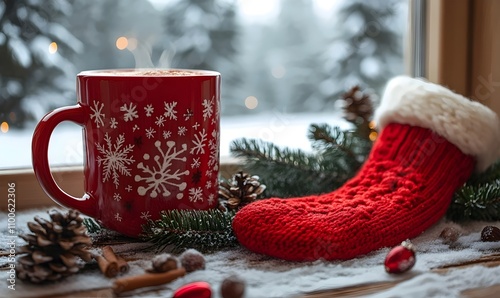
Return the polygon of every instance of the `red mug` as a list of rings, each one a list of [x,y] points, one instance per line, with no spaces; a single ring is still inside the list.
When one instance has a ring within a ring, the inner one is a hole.
[[[46,115],[38,124],[33,135],[32,148],[33,168],[38,181],[48,196],[61,205],[75,209],[101,222],[103,226],[128,236],[137,237],[142,231],[142,225],[148,221],[158,219],[160,210],[185,209],[197,209],[204,210],[216,207],[218,188],[220,120],[220,74],[214,71],[194,70],[180,70],[141,69],[137,70],[106,70],[81,72],[77,77],[77,105],[58,108]],[[50,137],[55,127],[63,121],[72,121],[82,126],[84,150],[84,195],[80,198],[71,196],[58,187],[50,171],[47,152]]]

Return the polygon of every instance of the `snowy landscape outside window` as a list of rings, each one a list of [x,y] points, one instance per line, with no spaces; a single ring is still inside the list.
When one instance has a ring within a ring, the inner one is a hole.
[[[262,139],[286,146],[305,149],[309,146],[306,136],[307,126],[312,122],[342,123],[337,100],[344,91],[357,84],[379,96],[387,79],[404,72],[403,45],[407,24],[408,0],[379,0],[363,1],[333,0],[108,0],[98,1],[54,0],[2,0],[0,7],[0,168],[31,167],[31,137],[34,127],[44,114],[55,108],[75,103],[75,76],[82,70],[145,67],[209,69],[222,73],[221,101],[222,111],[221,156],[229,156],[229,142],[244,137]],[[51,142],[49,159],[53,165],[79,165],[83,160],[80,127],[68,122],[57,128]]]

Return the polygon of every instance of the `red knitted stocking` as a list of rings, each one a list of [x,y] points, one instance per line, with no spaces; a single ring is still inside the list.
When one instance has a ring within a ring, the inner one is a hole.
[[[474,169],[476,162],[480,171],[496,160],[499,125],[496,115],[484,106],[472,102],[442,87],[415,79],[399,77],[389,83],[381,107],[377,112],[378,122],[383,129],[367,161],[357,175],[336,191],[327,194],[299,198],[262,200],[248,205],[238,212],[233,222],[233,229],[240,243],[253,251],[288,260],[303,261],[321,259],[349,259],[382,247],[395,245],[406,239],[417,236],[440,219],[445,213],[450,203],[453,192],[464,183]],[[468,140],[460,136],[466,127]],[[464,122],[471,120],[480,121],[473,124]],[[433,103],[446,103],[436,108]],[[475,115],[472,120],[469,114]]]

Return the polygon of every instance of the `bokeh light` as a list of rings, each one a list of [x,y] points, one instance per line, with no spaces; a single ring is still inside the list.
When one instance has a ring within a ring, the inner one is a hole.
[[[58,46],[56,42],[51,42],[49,46],[49,53],[51,54],[55,54],[57,52],[58,48]]]
[[[122,36],[116,40],[116,46],[119,50],[123,50],[127,48],[128,44],[128,39],[126,37]]]
[[[7,133],[9,130],[9,126],[7,122],[2,122],[0,126],[0,131],[3,133]]]
[[[245,100],[245,104],[246,108],[251,109],[255,109],[258,105],[258,99],[254,96],[248,96]]]

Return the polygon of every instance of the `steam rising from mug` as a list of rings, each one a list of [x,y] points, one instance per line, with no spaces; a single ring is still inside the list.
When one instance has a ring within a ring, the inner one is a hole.
[[[151,47],[147,44],[140,44],[133,50],[131,50],[135,60],[135,68],[138,69],[151,68],[155,68],[155,67],[164,69],[171,68],[171,65],[176,52],[174,46],[170,43],[170,48],[164,50],[161,54],[157,65],[156,67],[152,61],[152,51]]]

